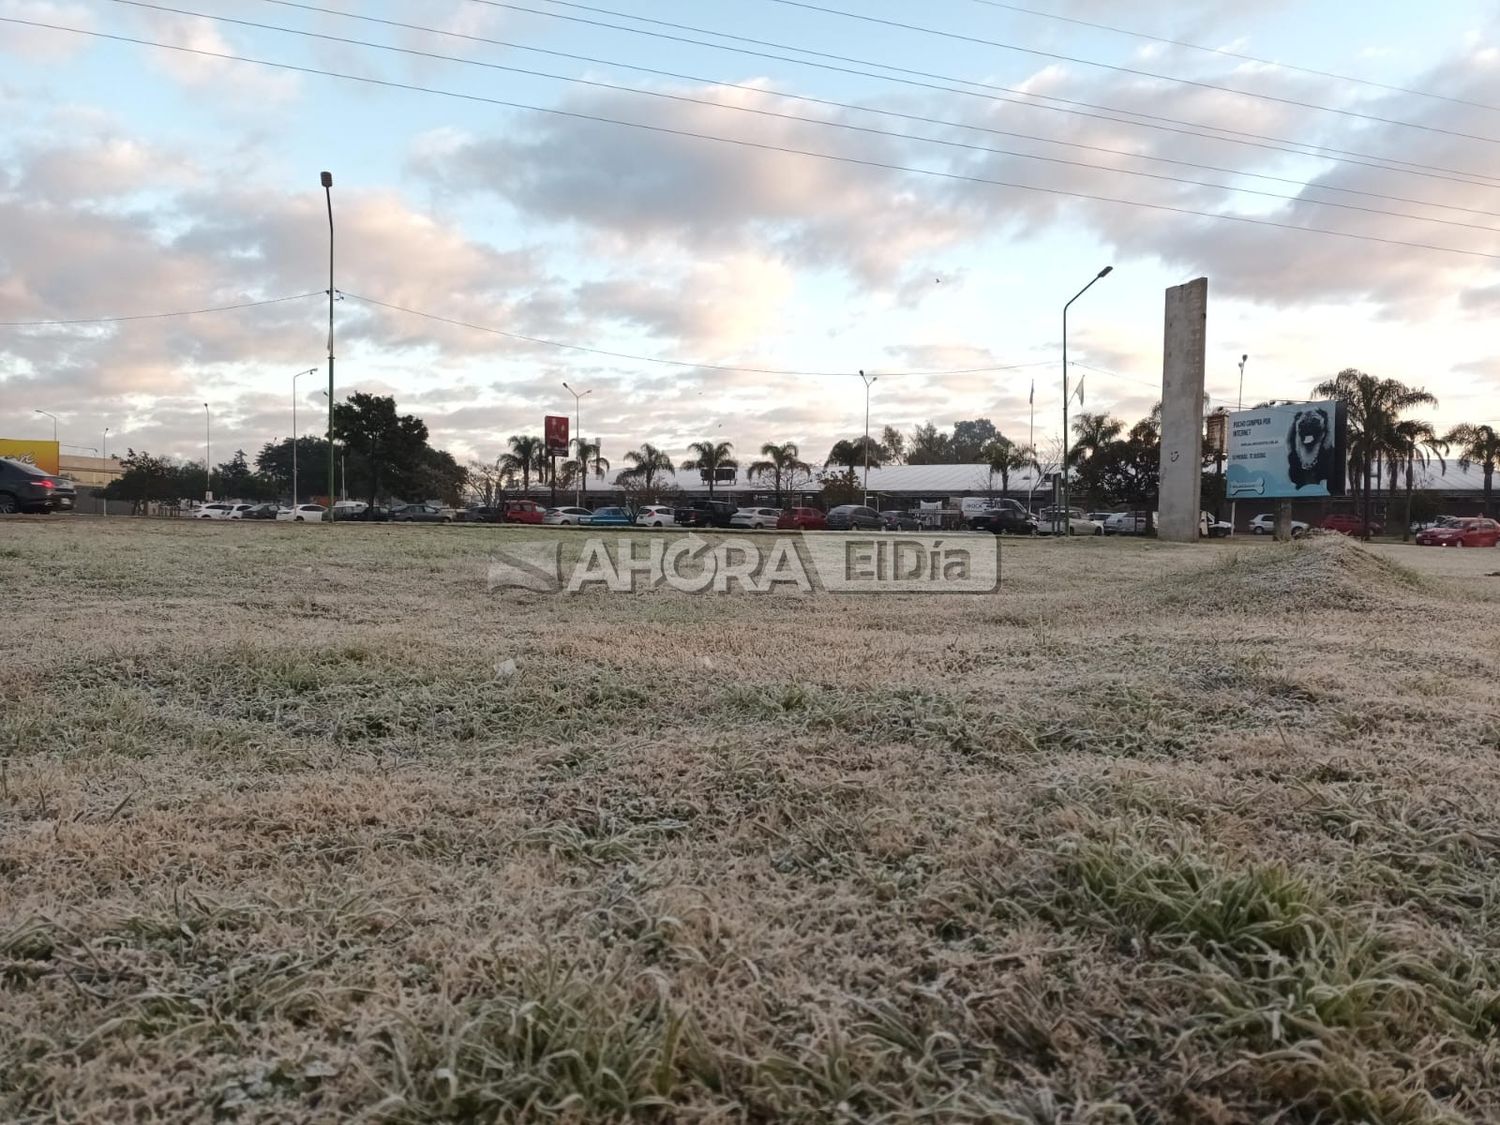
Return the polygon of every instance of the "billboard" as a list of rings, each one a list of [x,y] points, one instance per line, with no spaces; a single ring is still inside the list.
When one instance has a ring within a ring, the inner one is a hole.
[[[566,456],[569,450],[569,420],[567,416],[546,416],[544,420],[544,441],[548,453]]]
[[[47,440],[43,441],[22,439],[0,439],[0,457],[32,465],[43,472],[53,475],[60,475],[60,446],[58,442]]]
[[[1334,401],[1274,405],[1230,413],[1226,485],[1227,499],[1341,497],[1345,492],[1347,419],[1344,404]]]

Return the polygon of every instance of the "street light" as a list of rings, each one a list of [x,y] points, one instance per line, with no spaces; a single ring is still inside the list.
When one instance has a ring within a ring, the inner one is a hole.
[[[103,452],[102,459],[104,463],[103,475],[108,476],[108,459],[107,438],[110,431],[110,427],[104,427],[101,444]],[[107,500],[101,495],[101,515],[107,517]],[[105,484],[106,489],[109,483],[107,480]]]
[[[1237,410],[1243,410],[1243,383],[1245,366],[1248,360],[1248,354],[1243,354],[1239,364],[1239,391],[1237,405]]]
[[[204,405],[205,413],[205,501],[213,501],[211,474],[211,417],[209,406],[205,401]]]
[[[293,422],[293,483],[293,490],[292,505],[295,509],[299,501],[298,492],[297,423],[297,395],[296,384],[298,379],[304,375],[314,374],[319,370],[315,367],[296,373],[293,378],[292,418]]]
[[[325,190],[329,229],[329,273],[328,296],[329,331],[327,344],[328,352],[328,424],[327,428],[329,448],[328,459],[328,476],[329,516],[332,523],[332,505],[335,494],[335,465],[333,445],[334,373],[334,302],[335,298],[334,281],[334,227],[331,200],[332,174],[326,170],[320,173],[320,181]]]
[[[1069,307],[1085,293],[1098,281],[1109,275],[1113,271],[1113,266],[1106,266],[1063,306],[1063,424],[1061,468],[1062,476],[1062,513],[1066,528],[1071,531],[1070,511],[1069,458],[1068,440],[1069,434],[1069,420],[1068,416],[1070,395],[1067,347],[1067,317]],[[1055,517],[1053,532],[1058,531]]]
[[[575,397],[575,417],[576,435],[575,439],[579,444],[579,458],[580,462],[578,478],[575,482],[575,506],[581,506],[581,487],[582,479],[587,467],[583,462],[581,420],[581,398],[592,393],[592,389],[578,392],[565,381],[561,384]]]
[[[865,400],[864,458],[865,457],[863,489],[864,493],[864,502],[867,507],[869,502],[868,489],[868,479],[870,452],[869,423],[870,403],[870,388],[878,380],[878,376],[868,376],[861,368],[859,375],[864,383],[866,393]]]
[[[34,412],[48,417],[52,420],[53,426],[53,440],[55,443],[58,439],[58,419],[56,415],[44,410],[35,409]]]

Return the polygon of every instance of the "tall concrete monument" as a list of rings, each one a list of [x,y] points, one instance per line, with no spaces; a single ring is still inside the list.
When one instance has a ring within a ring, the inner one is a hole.
[[[1207,278],[1200,278],[1166,290],[1158,520],[1158,538],[1178,542],[1196,542],[1199,536],[1202,462],[1203,415],[1206,345]]]

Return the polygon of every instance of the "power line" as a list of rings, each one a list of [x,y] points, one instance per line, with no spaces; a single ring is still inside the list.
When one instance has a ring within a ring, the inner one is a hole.
[[[229,61],[243,62],[290,71],[439,96],[697,140],[955,181],[979,184],[1243,224],[1499,261],[1500,254],[1479,250],[1430,244],[1302,225],[1243,215],[1217,213],[1164,203],[1153,203],[1085,192],[1034,185],[778,145],[550,107],[537,106],[473,94],[246,56],[1,15],[0,22],[59,31]]]
[[[561,0],[546,0],[569,7],[763,47],[770,47],[857,66],[872,66],[913,78],[903,78],[740,47],[533,8],[506,0],[469,0],[473,3],[628,33],[881,80],[899,84],[1108,121],[1112,123],[1169,132],[1208,140],[1291,153],[1300,156],[1322,156],[1353,164],[1378,161],[1364,166],[1485,187],[1500,187],[1500,178],[1482,173],[1440,167],[1254,133],[991,84],[732,34]],[[1127,114],[1138,121],[1002,97],[914,79],[931,79],[1107,113]],[[1192,129],[1214,130],[1203,134]]]
[[[177,8],[141,0],[113,0],[125,5],[302,37],[493,70],[648,97],[858,133],[1041,162],[1267,198],[1400,219],[1499,233],[1500,228],[1465,221],[1427,216],[1211,182],[1135,169],[1118,168],[1060,157],[1055,157],[822,119],[752,107],[722,103],[713,100],[524,68],[271,24]]]
[[[705,370],[774,376],[843,377],[850,375],[851,371],[816,371],[756,368],[670,359],[625,353],[526,335],[382,301],[340,289],[343,296],[358,302],[418,317],[520,341],[629,361]],[[941,370],[879,372],[881,377],[902,376],[942,376],[1001,372],[1040,366],[1051,366],[1052,360],[999,366]]]
[[[1489,144],[1500,144],[1500,139],[1468,133],[1280,96],[1238,89],[1203,81],[1176,77],[1132,67],[1028,47],[812,3],[807,0],[769,0],[771,3],[897,29],[1079,65],[1202,89],[1349,117],[1370,122],[1427,132]]]
[[[1033,8],[997,0],[969,0],[977,4],[1146,40],[1166,45],[1194,50],[1224,57],[1328,79],[1367,86],[1372,88],[1500,112],[1500,106],[1408,87],[1401,86],[1261,57],[1222,48],[1217,48]]]
[[[171,312],[75,319],[26,321],[10,321],[0,322],[0,327],[32,327],[88,325],[181,317],[267,306],[317,296],[326,296],[326,289],[257,301]]]
[[[1299,186],[1305,190],[1327,191],[1489,217],[1500,217],[1500,212],[1324,184],[1313,184],[1300,179],[1140,153],[980,125],[794,93],[761,86],[726,81],[717,78],[659,69],[621,61],[533,46],[526,44],[327,8],[291,0],[263,0],[279,6],[444,37],[599,65],[612,66],[647,74],[848,111],[958,129],[1182,167]],[[843,123],[794,117],[830,127],[845,127]],[[650,95],[657,92],[630,87],[610,87]],[[1084,164],[1130,175],[1131,170]],[[1032,154],[1013,154],[1045,161],[1050,158]],[[744,109],[715,102],[702,102],[728,109]],[[1312,202],[1300,196],[1278,196]],[[586,80],[552,76],[564,81]],[[931,140],[904,134],[908,139]],[[1007,150],[985,149],[1002,154]],[[342,42],[362,42],[357,40],[338,40]],[[1183,180],[1194,185],[1199,181]]]

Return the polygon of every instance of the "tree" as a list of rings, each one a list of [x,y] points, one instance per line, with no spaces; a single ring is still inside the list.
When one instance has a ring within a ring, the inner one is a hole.
[[[1019,446],[1002,436],[990,442],[985,448],[984,456],[985,463],[990,472],[1001,476],[1001,489],[1002,495],[1009,492],[1009,478],[1012,473],[1036,468],[1036,453],[1030,446]]]
[[[1084,412],[1075,417],[1072,424],[1073,434],[1073,444],[1069,451],[1069,468],[1077,468],[1111,442],[1118,440],[1125,429],[1124,422],[1105,413],[1094,413]]]
[[[581,437],[573,438],[574,458],[563,466],[574,476],[582,493],[586,493],[588,475],[592,471],[597,479],[602,480],[610,468],[610,462],[602,456],[602,443],[598,438],[591,442]]]
[[[1402,413],[1418,405],[1437,405],[1437,398],[1422,389],[1409,387],[1395,379],[1380,379],[1350,367],[1314,387],[1314,395],[1334,398],[1345,404],[1348,429],[1346,449],[1351,470],[1357,468],[1362,498],[1364,537],[1369,537],[1372,516],[1372,474],[1378,474],[1378,466],[1383,458],[1399,455],[1393,429]]]
[[[888,463],[898,465],[905,463],[906,459],[906,438],[896,426],[886,425],[882,430],[879,442],[885,454],[884,460]]]
[[[293,504],[299,503],[316,488],[328,461],[328,444],[325,438],[303,435],[296,439],[297,482],[299,495],[291,497]],[[275,484],[277,496],[290,496],[292,492],[293,441],[289,437],[278,442],[265,444],[255,457],[257,474]]]
[[[733,457],[733,443],[726,441],[715,441],[711,439],[692,443],[688,447],[692,456],[682,462],[679,467],[682,471],[699,471],[707,482],[710,498],[714,495],[717,476],[721,469],[737,469],[738,463]]]
[[[870,468],[880,468],[886,451],[876,442],[862,435],[858,438],[841,440],[835,443],[825,460],[824,468],[837,464],[845,467],[852,471],[868,464]],[[865,460],[868,449],[868,462]]]
[[[658,478],[667,475],[675,475],[676,470],[670,456],[650,443],[645,443],[638,449],[627,452],[623,459],[631,466],[618,474],[617,481],[633,488],[638,486],[648,503],[654,496]]]
[[[1492,495],[1493,481],[1497,465],[1500,461],[1500,434],[1489,424],[1462,424],[1452,429],[1442,440],[1455,449],[1459,465],[1466,471],[1474,464],[1480,465],[1483,472],[1483,512],[1487,515],[1493,515]]]
[[[940,431],[931,422],[915,427],[911,435],[907,452],[907,463],[911,465],[938,464],[954,463],[951,437]]]
[[[546,457],[545,443],[541,437],[529,435],[512,435],[508,440],[509,450],[498,459],[497,464],[503,474],[519,474],[521,478],[522,493],[528,493],[532,471],[544,472]]]
[[[798,446],[793,441],[781,444],[767,443],[762,446],[760,451],[764,459],[753,462],[748,466],[747,475],[750,480],[758,477],[772,481],[778,507],[783,506],[783,492],[793,489],[810,477],[811,467],[800,459]]]
[[[853,469],[847,467],[842,473],[824,473],[821,479],[822,500],[826,511],[843,504],[863,503],[860,482]]]
[[[495,507],[504,486],[503,473],[497,464],[476,461],[469,463],[466,469],[466,475],[469,494],[481,507]]]
[[[989,419],[981,419],[956,421],[950,441],[950,454],[954,464],[981,463],[984,459],[983,451],[990,442],[1001,436],[996,428]]]
[[[148,503],[175,502],[196,489],[185,482],[182,467],[175,465],[166,459],[130,449],[121,461],[122,473],[106,485],[101,494],[108,500],[128,500],[132,502],[132,514],[139,514],[145,511]],[[200,473],[196,485],[201,488]]]
[[[1395,455],[1390,458],[1393,491],[1397,472],[1404,469],[1405,483],[1405,514],[1403,522],[1403,541],[1409,540],[1416,465],[1425,467],[1435,458],[1445,468],[1442,454],[1448,451],[1448,444],[1438,437],[1431,424],[1420,420],[1403,420],[1396,423],[1391,430],[1391,444]]]
[[[398,415],[394,397],[356,392],[333,408],[333,438],[362,460],[369,473],[367,493],[369,503],[373,506],[385,482],[394,492],[407,493],[420,488],[429,467],[426,424],[413,415]]]

